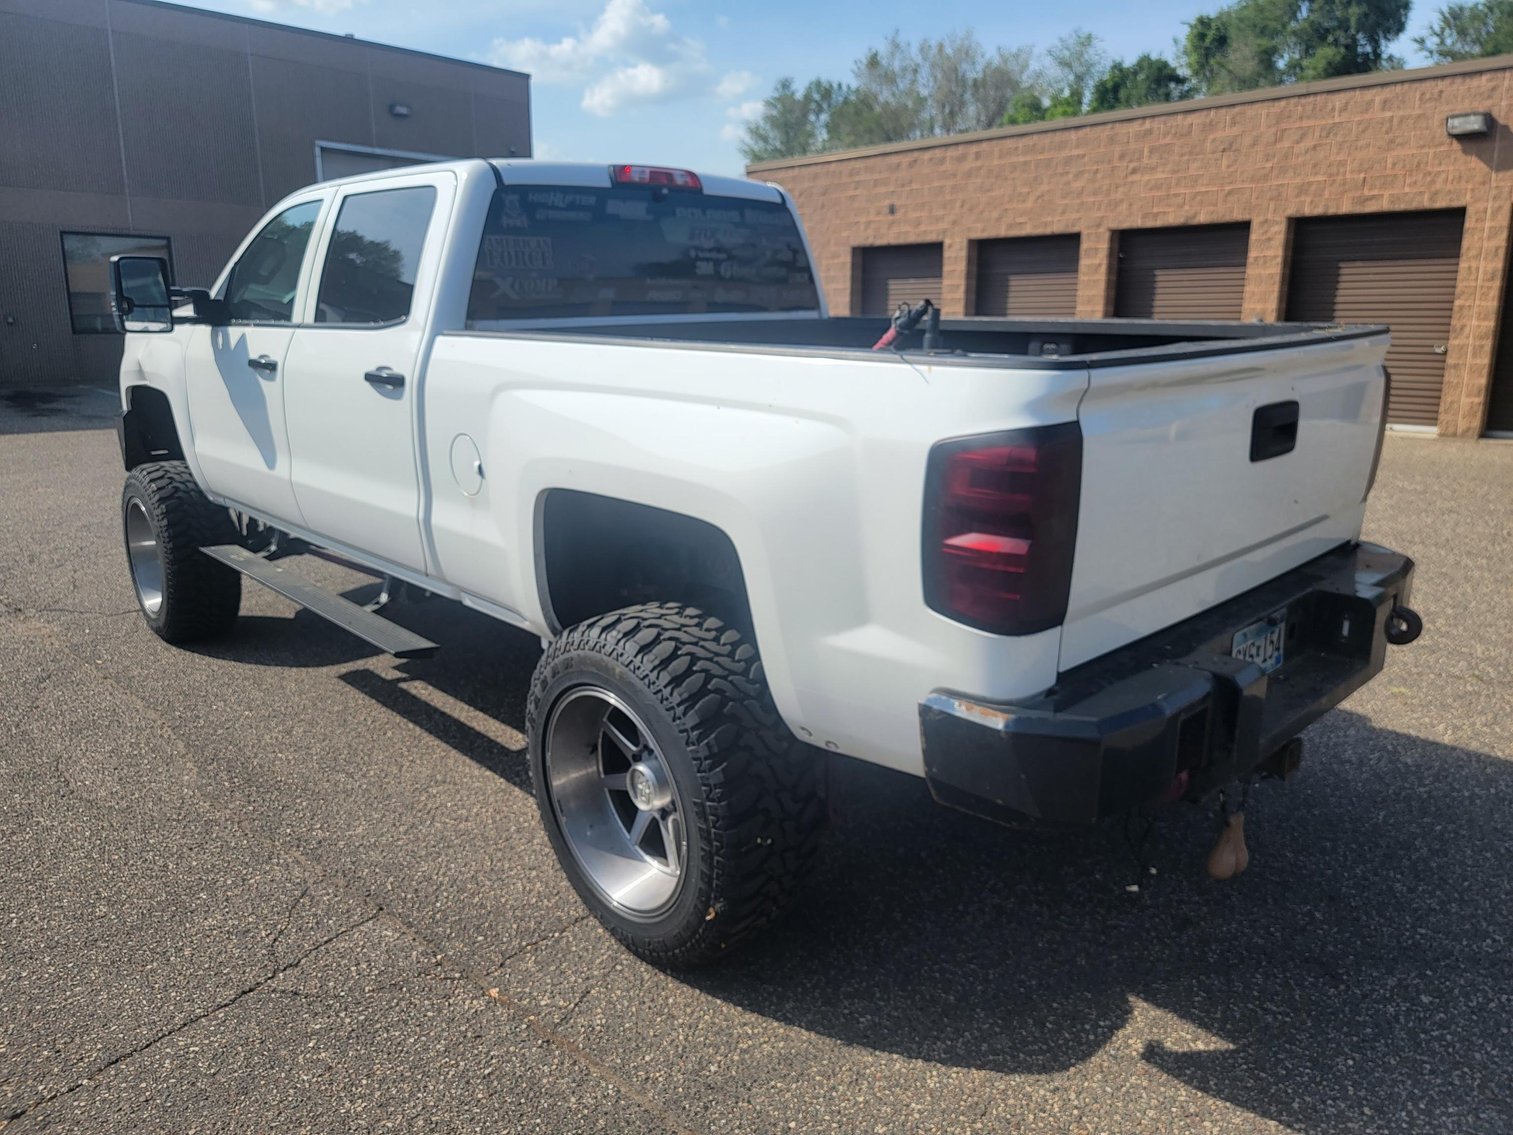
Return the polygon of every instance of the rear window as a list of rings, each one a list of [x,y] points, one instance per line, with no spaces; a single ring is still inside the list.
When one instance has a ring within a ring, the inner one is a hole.
[[[797,226],[784,204],[638,186],[606,188],[507,186],[496,191],[478,254],[468,310],[468,323],[521,319],[798,311],[818,309],[818,293]]]

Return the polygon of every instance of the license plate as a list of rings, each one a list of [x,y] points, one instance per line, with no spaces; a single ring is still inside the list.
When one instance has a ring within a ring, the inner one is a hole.
[[[1258,664],[1264,672],[1269,674],[1283,665],[1286,622],[1286,609],[1274,613],[1265,619],[1246,627],[1235,634],[1232,641],[1232,657]]]

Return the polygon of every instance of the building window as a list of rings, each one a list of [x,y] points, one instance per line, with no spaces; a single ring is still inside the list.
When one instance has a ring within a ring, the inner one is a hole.
[[[137,255],[161,257],[168,260],[172,277],[171,245],[168,238],[98,233],[63,232],[62,243],[71,323],[74,334],[115,333],[111,315],[109,267],[111,257],[118,255]]]

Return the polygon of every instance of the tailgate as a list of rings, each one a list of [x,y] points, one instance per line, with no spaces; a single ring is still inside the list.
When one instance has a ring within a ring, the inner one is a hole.
[[[1382,330],[1344,341],[1234,352],[1206,357],[1093,367],[1079,416],[1085,446],[1080,510],[1069,605],[1060,655],[1060,669],[1070,668],[1228,600],[1358,536],[1380,435],[1386,381],[1382,366],[1388,335]]]

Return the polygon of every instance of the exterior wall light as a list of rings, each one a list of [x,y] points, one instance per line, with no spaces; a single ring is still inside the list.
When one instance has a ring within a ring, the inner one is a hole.
[[[390,103],[388,108],[389,112],[393,117],[400,118],[408,118],[411,113],[411,108],[409,104],[400,102]]]
[[[1459,138],[1481,136],[1489,134],[1492,126],[1492,116],[1490,112],[1467,112],[1448,115],[1446,121],[1446,134],[1452,137]]]

